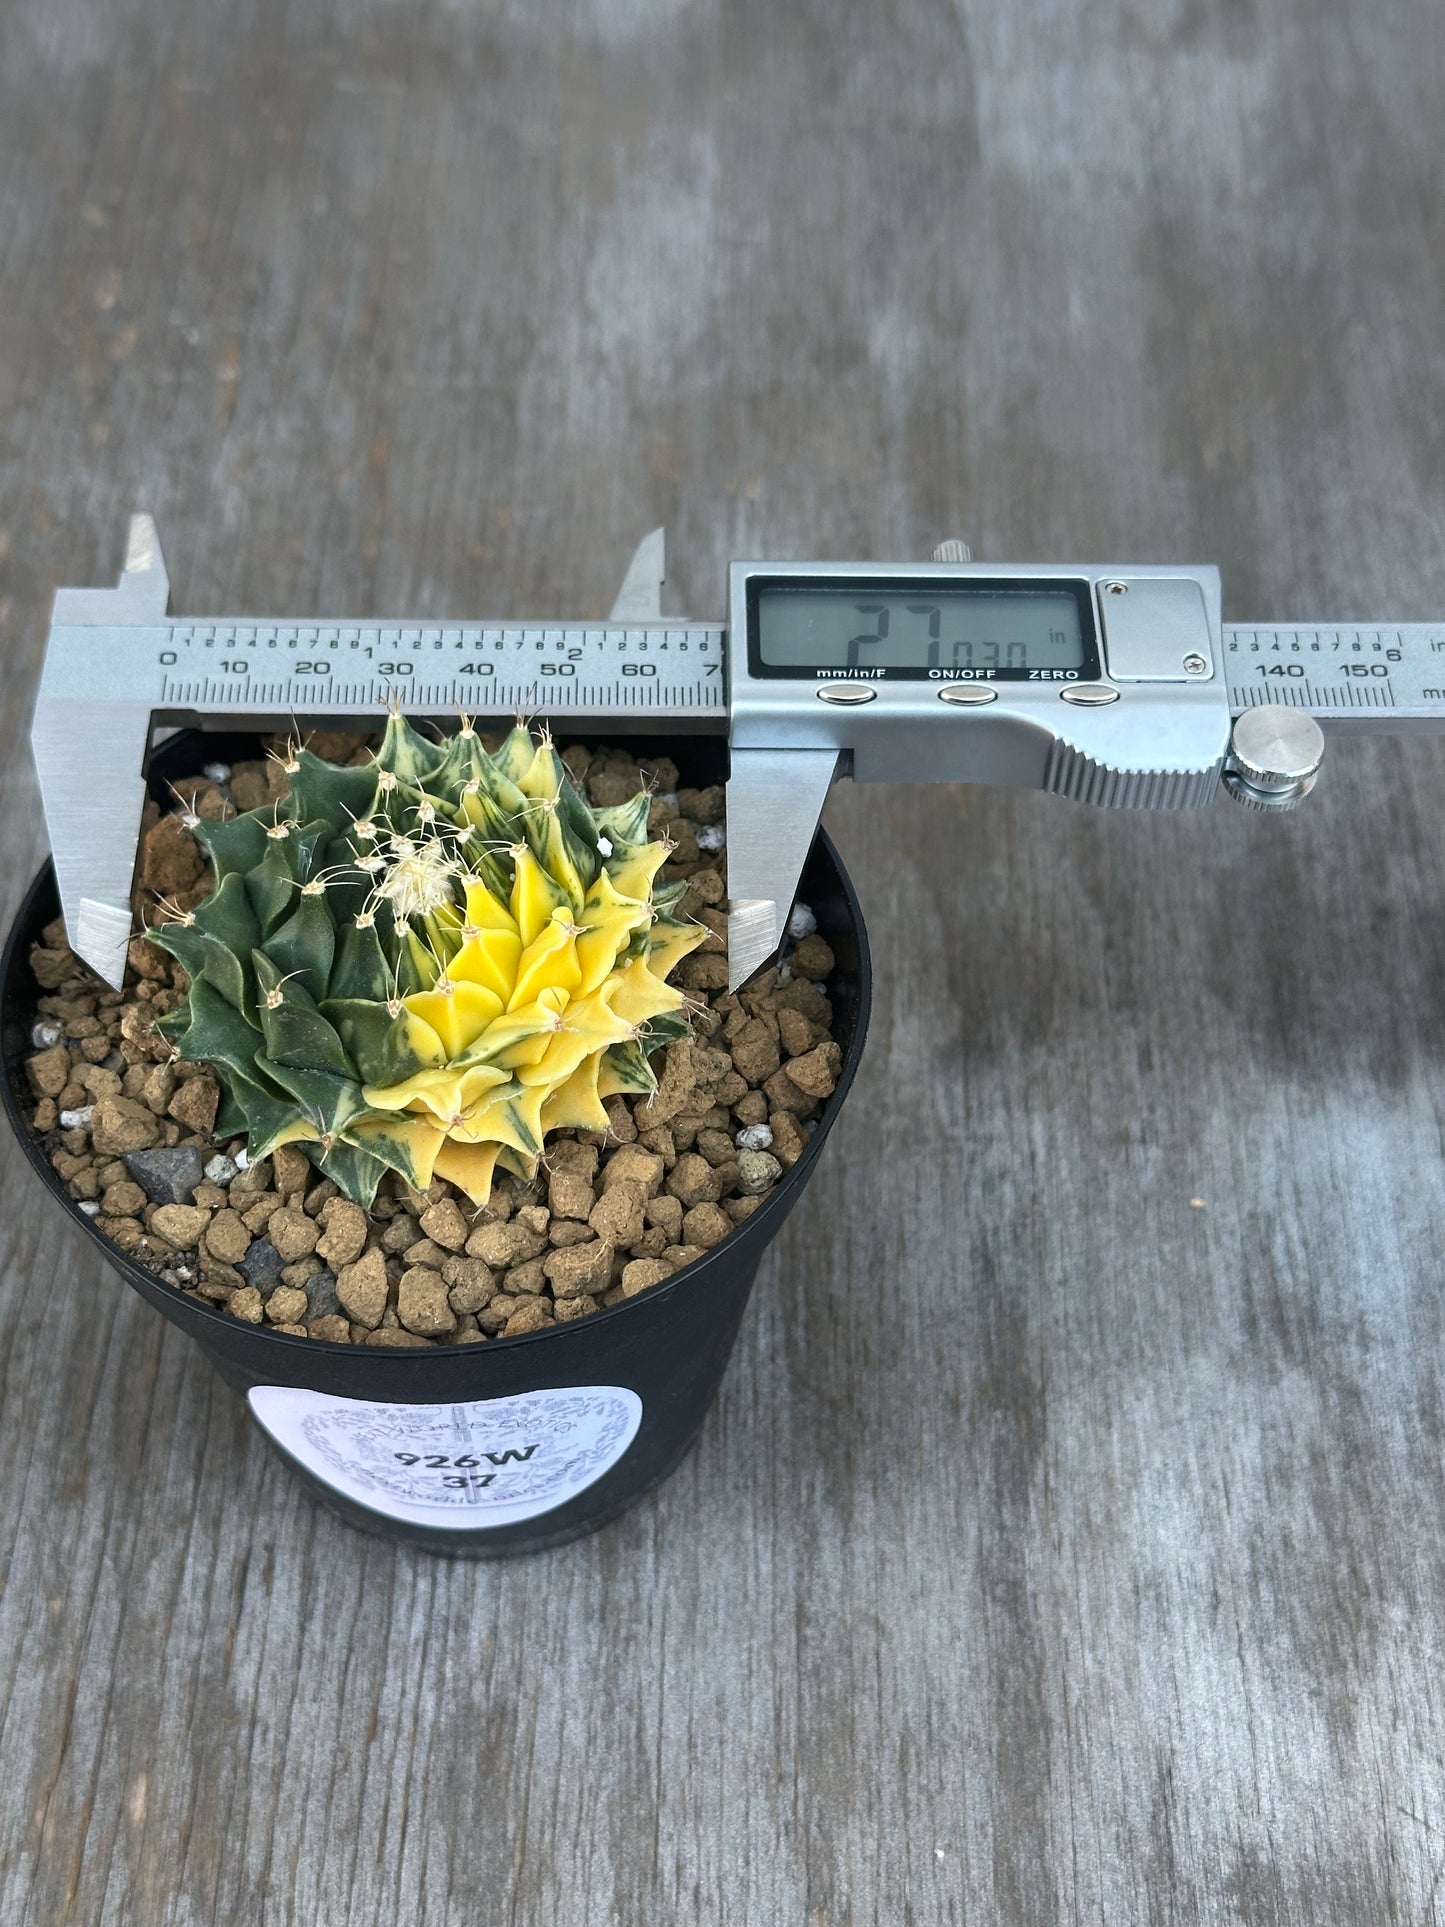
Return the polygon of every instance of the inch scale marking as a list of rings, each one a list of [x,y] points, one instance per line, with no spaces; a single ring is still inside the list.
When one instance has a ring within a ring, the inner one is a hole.
[[[330,723],[349,715],[372,723],[391,698],[401,698],[409,712],[420,716],[468,714],[539,713],[544,707],[550,715],[574,713],[591,718],[627,719],[650,712],[670,716],[684,708],[725,725],[727,709],[721,693],[699,682],[671,685],[594,681],[583,684],[560,683],[541,700],[535,682],[491,682],[482,688],[446,681],[400,683],[380,677],[367,682],[328,682],[324,700],[319,700],[316,685],[298,678],[274,683],[257,679],[242,686],[216,679],[178,681],[169,677],[162,683],[155,712],[159,721],[189,721],[191,712],[204,711],[208,718],[230,713],[250,719],[271,712],[291,721],[322,712]]]
[[[389,702],[439,721],[463,712],[489,724],[520,714],[573,727],[668,734],[727,731],[728,979],[735,988],[776,952],[830,785],[843,774],[859,782],[944,781],[1027,786],[1103,807],[1201,808],[1223,789],[1257,811],[1294,807],[1314,786],[1327,730],[1445,731],[1445,625],[1224,625],[1219,570],[1209,565],[985,564],[951,541],[927,563],[793,561],[732,564],[725,625],[662,618],[663,531],[641,543],[606,622],[485,624],[176,619],[151,518],[132,521],[125,569],[116,589],[58,591],[31,737],[71,944],[112,984],[121,984],[131,926],[129,903],[148,752],[157,726],[374,725]],[[87,782],[72,780],[77,744],[87,755]]]

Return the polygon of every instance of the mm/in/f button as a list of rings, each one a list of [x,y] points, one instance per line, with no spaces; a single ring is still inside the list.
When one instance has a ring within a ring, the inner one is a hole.
[[[876,686],[859,682],[838,681],[825,683],[815,689],[817,699],[834,705],[849,706],[868,703],[875,699],[877,694]]]

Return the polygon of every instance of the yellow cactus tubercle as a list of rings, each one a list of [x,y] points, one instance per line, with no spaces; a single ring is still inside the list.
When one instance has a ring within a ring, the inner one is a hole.
[[[444,1177],[484,1204],[498,1164],[522,1175],[534,1171],[547,1133],[558,1129],[607,1130],[606,1096],[640,1088],[635,1070],[607,1054],[635,1043],[649,1021],[680,1010],[686,1000],[667,973],[707,935],[700,926],[657,915],[652,900],[652,882],[667,852],[659,842],[628,846],[584,888],[561,835],[548,834],[565,773],[546,742],[516,783],[537,812],[526,841],[506,849],[512,882],[506,900],[466,865],[469,825],[424,827],[381,843],[384,870],[371,872],[374,895],[426,933],[422,951],[434,981],[400,998],[405,1045],[421,1068],[394,1085],[363,1087],[374,1117],[360,1131],[403,1143],[418,1184]]]

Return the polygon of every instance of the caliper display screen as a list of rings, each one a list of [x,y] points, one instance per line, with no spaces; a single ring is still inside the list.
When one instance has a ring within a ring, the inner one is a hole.
[[[969,583],[919,579],[799,580],[754,578],[749,582],[749,642],[754,674],[801,677],[842,675],[948,679],[1074,680],[1098,675],[1097,649],[1088,584],[1070,581],[1013,583],[992,579]]]

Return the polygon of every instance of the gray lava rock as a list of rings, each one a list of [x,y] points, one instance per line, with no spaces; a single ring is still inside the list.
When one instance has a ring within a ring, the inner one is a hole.
[[[269,1240],[257,1239],[251,1245],[239,1266],[248,1286],[256,1288],[264,1300],[283,1282],[281,1274],[286,1262]]]
[[[308,1303],[307,1317],[311,1320],[330,1316],[343,1315],[336,1292],[336,1279],[334,1273],[328,1269],[322,1269],[307,1280],[304,1288]]]
[[[126,1153],[123,1160],[130,1175],[142,1187],[151,1203],[189,1204],[204,1175],[201,1154],[195,1146],[181,1146],[172,1148],[161,1147]]]

